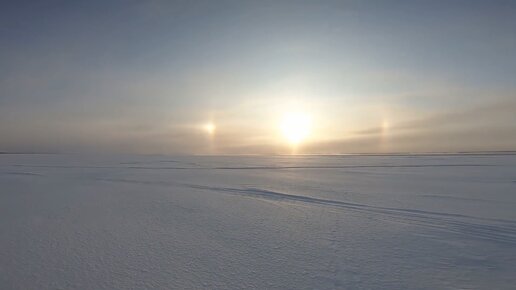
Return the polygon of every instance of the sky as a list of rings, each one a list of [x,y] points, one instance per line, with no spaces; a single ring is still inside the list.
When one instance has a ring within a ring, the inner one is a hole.
[[[265,0],[109,1],[21,1],[0,3],[0,152],[103,152],[157,154],[312,154],[487,151],[516,150],[516,1],[397,1]]]

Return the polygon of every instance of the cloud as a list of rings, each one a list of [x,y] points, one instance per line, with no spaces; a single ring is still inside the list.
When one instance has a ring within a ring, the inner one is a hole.
[[[405,121],[390,125],[386,128],[381,126],[356,131],[348,138],[310,144],[305,150],[315,153],[352,153],[375,152],[426,152],[437,151],[516,150],[516,99],[507,98],[507,99],[497,101],[472,108],[466,108],[460,111],[435,114],[426,118]]]

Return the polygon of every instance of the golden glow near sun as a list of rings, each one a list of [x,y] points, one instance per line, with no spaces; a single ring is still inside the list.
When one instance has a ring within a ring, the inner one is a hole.
[[[289,113],[285,114],[282,120],[281,125],[281,130],[284,136],[288,141],[291,145],[295,146],[297,145],[307,138],[310,133],[311,127],[311,119],[309,115],[301,112],[297,112],[295,113]]]
[[[203,126],[203,130],[209,134],[209,135],[213,135],[215,132],[216,128],[215,123],[214,125],[211,121],[210,123],[208,123],[204,125]]]

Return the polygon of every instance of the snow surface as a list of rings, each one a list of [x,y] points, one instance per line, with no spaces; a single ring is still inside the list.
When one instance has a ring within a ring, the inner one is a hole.
[[[516,289],[516,155],[354,156],[189,157],[141,156],[11,155],[1,154],[0,162],[0,289],[373,289]]]

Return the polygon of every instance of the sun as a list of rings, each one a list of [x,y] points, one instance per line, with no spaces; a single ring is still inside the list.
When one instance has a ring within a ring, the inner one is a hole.
[[[308,114],[299,112],[293,113],[286,113],[283,117],[281,124],[281,130],[284,136],[291,145],[295,146],[299,144],[303,141],[309,136],[311,128],[311,119]]]

